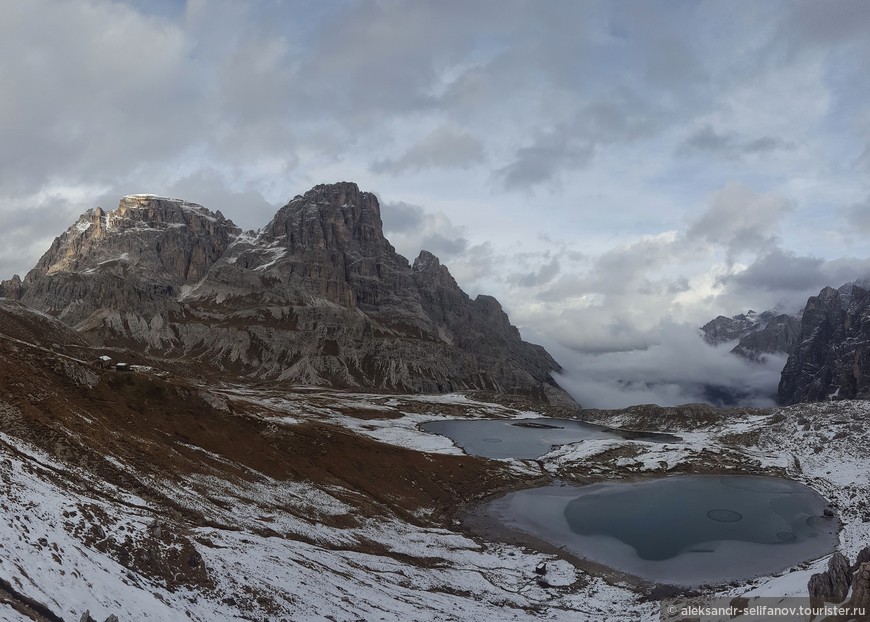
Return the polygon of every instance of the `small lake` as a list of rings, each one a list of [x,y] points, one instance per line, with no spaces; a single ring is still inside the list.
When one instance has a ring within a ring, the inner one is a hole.
[[[741,476],[683,475],[642,482],[603,483],[586,486],[553,485],[509,493],[488,505],[486,514],[508,529],[524,532],[579,557],[654,582],[688,586],[748,579],[777,572],[793,565],[831,553],[837,543],[838,520],[822,516],[827,503],[818,493],[800,483],[771,477]]]
[[[513,458],[534,459],[546,454],[555,446],[591,439],[615,439],[626,438],[626,434],[577,420],[549,418],[534,418],[515,420],[449,420],[428,422],[420,426],[423,430],[445,436],[452,440],[468,454],[499,459]],[[632,433],[632,437],[644,440],[675,440],[676,436]]]

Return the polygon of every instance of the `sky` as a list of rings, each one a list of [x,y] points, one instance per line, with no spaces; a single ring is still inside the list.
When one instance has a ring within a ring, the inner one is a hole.
[[[218,210],[246,229],[264,226],[279,207],[318,183],[351,180],[380,197],[387,238],[411,261],[422,248],[437,254],[468,293],[496,295],[526,339],[544,344],[564,367],[560,380],[584,406],[615,407],[644,402],[667,404],[706,400],[708,384],[744,392],[746,403],[770,403],[784,358],[753,365],[700,341],[696,328],[715,316],[775,308],[794,313],[818,290],[870,275],[870,3],[861,0],[744,2],[664,0],[606,2],[485,0],[468,1],[218,0],[12,0],[0,6],[0,278],[26,273],[56,237],[89,207],[114,208],[125,194],[148,193],[178,197]]]

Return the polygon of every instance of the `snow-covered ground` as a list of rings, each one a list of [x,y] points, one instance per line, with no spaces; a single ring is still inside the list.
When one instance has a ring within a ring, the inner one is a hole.
[[[481,541],[451,529],[389,517],[360,516],[354,505],[354,491],[312,482],[277,480],[236,464],[243,477],[168,474],[165,481],[150,482],[156,491],[207,520],[189,524],[161,516],[159,508],[137,495],[104,482],[5,433],[0,436],[0,508],[0,576],[18,593],[41,604],[65,620],[77,620],[86,609],[99,621],[114,613],[122,620],[480,620],[658,620],[659,607],[629,586],[592,575],[561,558],[514,545]],[[834,503],[843,523],[840,549],[851,558],[870,542],[870,432],[866,423],[870,408],[866,401],[795,406],[766,414],[752,412],[706,426],[668,427],[683,440],[662,443],[637,440],[590,440],[557,448],[540,459],[545,471],[560,478],[573,471],[600,478],[658,476],[690,470],[769,472],[785,475],[810,485]],[[454,455],[463,453],[448,439],[419,429],[420,423],[454,416],[524,418],[541,415],[455,395],[428,397],[310,391],[290,394],[227,385],[213,393],[247,415],[282,427],[310,421],[331,425],[379,442],[433,454]],[[710,592],[718,596],[804,596],[809,576],[824,569],[827,559],[819,559],[778,574]],[[516,473],[541,476],[537,462],[502,461]],[[5,605],[0,597],[0,620],[32,619]],[[156,556],[160,572],[139,572],[148,555]],[[633,426],[623,413],[597,422]],[[210,461],[227,462],[225,457],[198,449]],[[124,551],[140,562],[121,563]],[[543,578],[534,571],[543,562],[548,570]],[[112,456],[114,466],[133,470]]]

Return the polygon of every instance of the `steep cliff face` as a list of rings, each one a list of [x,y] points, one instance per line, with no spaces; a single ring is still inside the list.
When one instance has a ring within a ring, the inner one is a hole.
[[[775,311],[766,311],[760,314],[750,310],[745,314],[741,314],[731,317],[719,316],[701,327],[705,341],[714,346],[728,341],[739,340],[730,352],[751,360],[760,361],[768,354],[790,354],[796,345],[801,325],[801,318],[784,314],[779,314]]]
[[[549,373],[560,368],[544,349],[524,342],[496,300],[482,295],[471,301],[436,257],[424,250],[411,266],[384,238],[378,199],[349,182],[318,186],[292,200],[260,231],[242,232],[221,215],[189,203],[145,195],[125,197],[116,211],[91,210],[58,239],[21,284],[21,300],[116,345],[132,345],[166,356],[195,361],[220,372],[310,384],[422,392],[481,389],[532,394],[542,398],[557,391]]]
[[[763,328],[749,333],[741,337],[738,343],[731,351],[750,360],[760,360],[767,354],[790,354],[797,345],[801,324],[800,318],[781,313],[771,318]]]
[[[89,210],[55,241],[21,283],[19,299],[30,306],[53,314],[71,325],[77,325],[99,312],[109,309],[135,309],[141,314],[160,313],[174,307],[174,299],[183,285],[202,279],[241,231],[232,222],[195,204],[147,195],[132,195],[122,198],[116,211],[106,212],[100,208]]]
[[[828,398],[855,399],[870,399],[870,290],[856,284],[848,284],[838,289],[826,287],[818,295],[809,299],[803,313],[802,324],[797,344],[783,370],[778,393],[779,400],[785,404],[823,400]]]
[[[719,316],[704,325],[701,329],[707,342],[714,345],[741,338],[765,327],[768,321],[777,314],[769,310],[759,314],[752,310],[744,314],[739,314],[732,317]]]

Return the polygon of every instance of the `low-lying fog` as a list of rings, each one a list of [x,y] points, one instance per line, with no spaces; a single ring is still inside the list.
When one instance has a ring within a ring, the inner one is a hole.
[[[687,324],[662,324],[658,341],[643,349],[595,353],[573,350],[558,343],[544,343],[545,347],[563,367],[563,372],[555,376],[560,385],[586,408],[619,408],[637,404],[652,403],[665,406],[696,402],[703,402],[718,405],[773,406],[781,371],[787,359],[786,355],[769,355],[761,362],[752,362],[730,353],[737,341],[714,346],[708,345],[700,336],[697,327]]]

